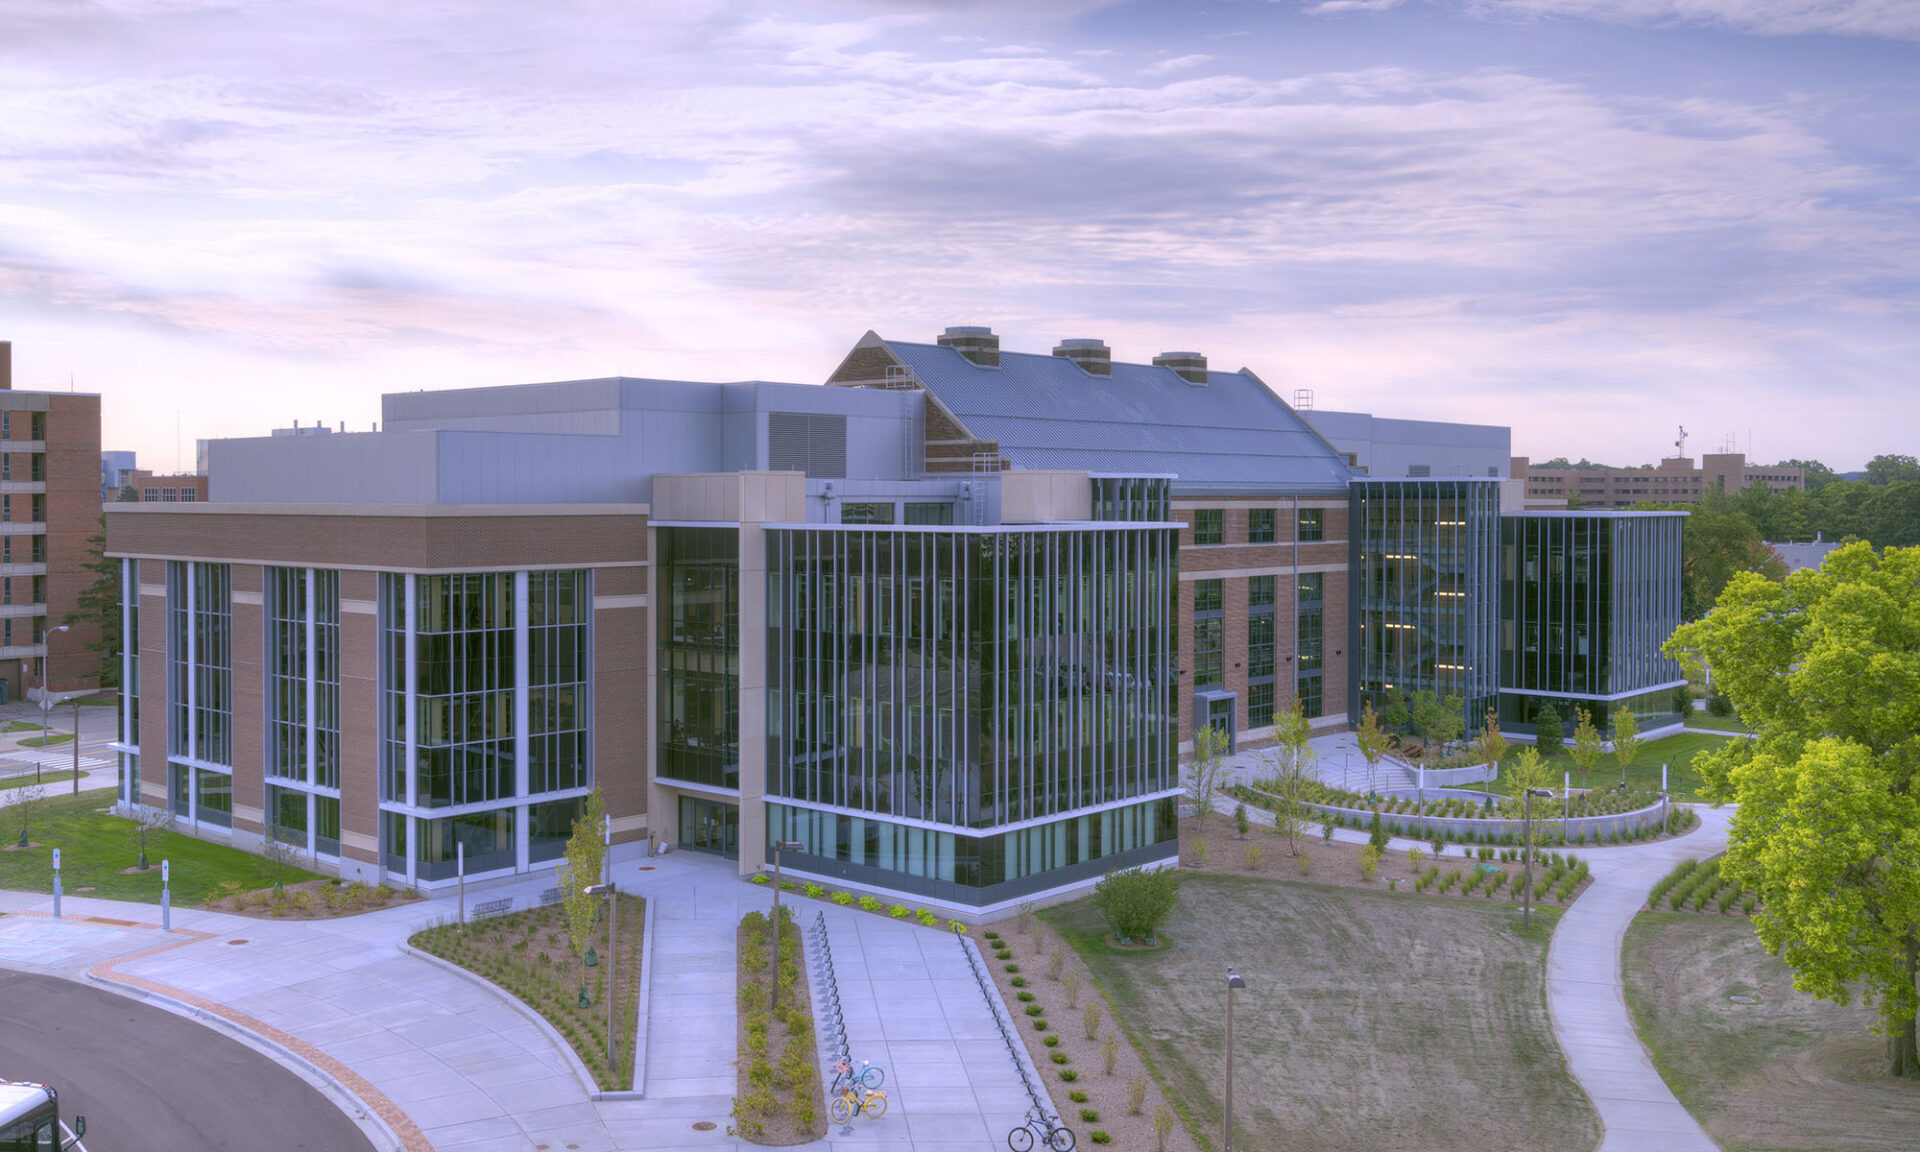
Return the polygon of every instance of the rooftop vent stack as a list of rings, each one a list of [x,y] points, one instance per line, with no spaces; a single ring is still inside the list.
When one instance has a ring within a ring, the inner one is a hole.
[[[10,341],[0,341],[0,389],[10,390],[12,386],[12,346]]]
[[[1091,374],[1106,376],[1111,376],[1111,351],[1104,341],[1097,339],[1064,339],[1053,350],[1052,355],[1069,359]]]
[[[952,326],[936,339],[939,345],[953,348],[972,362],[984,366],[999,366],[999,339],[988,326]]]
[[[1206,356],[1200,353],[1189,351],[1168,351],[1154,357],[1152,364],[1171,369],[1190,383],[1205,385],[1209,383]]]

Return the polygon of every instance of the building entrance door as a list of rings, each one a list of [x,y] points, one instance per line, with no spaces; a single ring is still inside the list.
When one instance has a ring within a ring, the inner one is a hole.
[[[679,800],[679,847],[737,858],[739,813],[737,805],[715,800],[683,796]]]
[[[1196,731],[1202,727],[1214,727],[1226,737],[1225,753],[1232,756],[1237,750],[1237,693],[1218,689],[1198,691],[1194,696],[1194,714]]]

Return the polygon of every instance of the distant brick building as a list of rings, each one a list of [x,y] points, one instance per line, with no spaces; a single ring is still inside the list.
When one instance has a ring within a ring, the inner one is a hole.
[[[1585,508],[1623,508],[1639,502],[1697,503],[1708,488],[1717,484],[1730,494],[1761,483],[1776,492],[1806,487],[1802,469],[1748,464],[1742,453],[1704,454],[1697,469],[1690,457],[1665,458],[1653,469],[1547,469],[1530,466],[1529,457],[1512,458],[1511,477],[1525,481],[1528,507],[1577,497]]]
[[[50,653],[47,634],[77,608],[79,592],[94,578],[84,567],[90,556],[88,540],[100,532],[100,396],[93,394],[13,391],[10,342],[0,342],[0,683],[10,699],[40,689],[44,675],[56,694],[97,689],[100,657],[86,648],[99,639],[97,631],[79,624],[54,636]]]

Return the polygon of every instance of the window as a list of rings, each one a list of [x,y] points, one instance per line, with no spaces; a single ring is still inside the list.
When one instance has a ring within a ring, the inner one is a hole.
[[[846,524],[890,525],[894,523],[894,507],[893,503],[865,502],[850,502],[842,504],[841,523]]]
[[[12,518],[11,495],[0,496],[0,522],[11,522]]]
[[[1298,514],[1297,527],[1297,539],[1303,542],[1324,540],[1324,509],[1301,509]]]
[[[1277,578],[1273,575],[1257,575],[1249,578],[1249,602],[1251,607],[1265,606],[1271,608],[1275,602]]]
[[[1197,688],[1216,686],[1223,682],[1224,634],[1222,614],[1223,602],[1223,580],[1196,580],[1194,588],[1194,643],[1193,656],[1194,668],[1193,685]]]
[[[1200,509],[1193,512],[1192,531],[1192,543],[1196,546],[1218,545],[1224,542],[1224,512],[1219,509]]]
[[[905,524],[909,525],[944,526],[953,524],[953,507],[950,503],[940,502],[910,502],[905,505]]]
[[[1310,719],[1320,717],[1323,713],[1322,676],[1316,674],[1311,676],[1302,676],[1298,683],[1297,696],[1303,715]]]
[[[1249,729],[1270,726],[1274,721],[1274,687],[1272,683],[1249,685],[1247,710],[1248,714],[1247,724]]]
[[[1310,573],[1301,573],[1298,578],[1298,603],[1302,605],[1312,603],[1317,604],[1323,600],[1324,580],[1324,573],[1314,572]]]
[[[159,489],[156,487],[144,487],[142,490],[142,502],[159,502]]]
[[[1272,508],[1253,508],[1249,512],[1248,542],[1253,544],[1272,543],[1276,541],[1276,510]]]

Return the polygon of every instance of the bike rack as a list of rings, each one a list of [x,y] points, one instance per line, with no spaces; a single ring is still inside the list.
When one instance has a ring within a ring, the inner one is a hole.
[[[1016,1041],[1017,1028],[1013,1027],[1010,1018],[1003,1013],[1001,1000],[987,975],[977,950],[967,936],[956,931],[955,937],[979,986],[1011,1059],[1034,1106],[1051,1126],[1062,1123],[1062,1119],[1053,1108],[1050,1097],[1038,1088],[1028,1072],[1028,1060],[1023,1059],[1024,1046]]]
[[[822,1025],[822,1034],[830,1046],[829,1050],[851,1066],[850,1048],[824,914],[820,911],[809,931],[814,939],[814,959],[813,972],[817,989],[815,1002]]]

